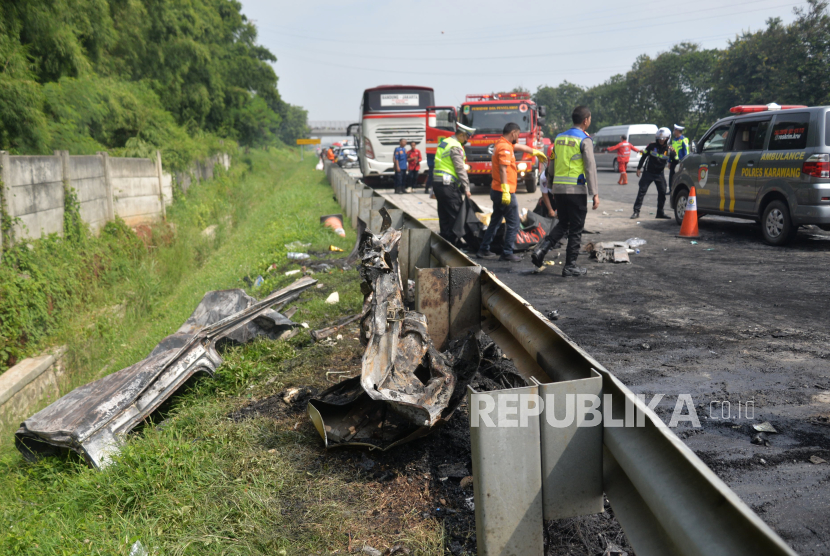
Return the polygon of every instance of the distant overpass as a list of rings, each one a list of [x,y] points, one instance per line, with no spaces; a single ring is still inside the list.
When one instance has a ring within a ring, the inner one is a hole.
[[[311,129],[310,134],[312,136],[318,137],[331,136],[345,136],[348,125],[356,122],[348,121],[309,121],[308,124]]]

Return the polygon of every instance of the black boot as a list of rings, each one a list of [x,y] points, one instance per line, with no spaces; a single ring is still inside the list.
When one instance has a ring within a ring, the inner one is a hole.
[[[576,277],[585,275],[587,272],[587,268],[579,267],[574,264],[569,264],[565,266],[562,272],[562,277]]]
[[[672,217],[668,215],[663,212],[658,212],[655,217],[657,219],[671,219]]]
[[[635,219],[639,218],[639,211],[634,211],[630,219]]]
[[[545,237],[534,250],[531,256],[531,261],[537,268],[541,268],[543,265],[544,259],[549,250],[553,247],[549,242],[547,237]]]

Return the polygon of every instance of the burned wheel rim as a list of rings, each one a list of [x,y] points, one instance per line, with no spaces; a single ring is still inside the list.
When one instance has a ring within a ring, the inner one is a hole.
[[[775,208],[768,213],[765,223],[766,230],[769,237],[776,238],[780,236],[783,232],[785,224],[785,219],[781,209]]]
[[[675,211],[678,219],[682,222],[685,215],[686,206],[688,201],[687,194],[680,194],[677,198],[676,203],[676,207]]]

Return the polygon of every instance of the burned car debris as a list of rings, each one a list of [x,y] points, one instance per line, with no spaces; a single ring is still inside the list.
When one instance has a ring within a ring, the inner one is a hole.
[[[131,366],[75,389],[44,409],[24,421],[16,433],[15,444],[26,459],[34,460],[38,457],[57,454],[67,449],[77,452],[93,467],[100,468],[108,464],[112,455],[118,452],[122,437],[154,411],[194,375],[201,372],[212,376],[222,360],[216,348],[226,342],[245,343],[260,335],[274,339],[294,328],[296,324],[270,308],[296,299],[300,293],[315,284],[316,280],[305,277],[258,302],[239,289],[208,292],[186,322],[173,334],[163,339],[146,358]]]
[[[360,318],[360,341],[366,348],[363,356],[360,376],[345,380],[308,402],[308,413],[327,447],[350,444],[364,445],[384,450],[425,435],[435,426],[450,418],[464,396],[466,386],[478,369],[480,354],[477,340],[471,333],[446,354],[438,352],[428,334],[426,317],[419,312],[407,310],[404,304],[398,264],[398,246],[402,232],[391,227],[391,220],[386,210],[381,210],[383,221],[380,236],[365,230],[361,236],[359,249],[361,288],[365,296],[364,311]]]

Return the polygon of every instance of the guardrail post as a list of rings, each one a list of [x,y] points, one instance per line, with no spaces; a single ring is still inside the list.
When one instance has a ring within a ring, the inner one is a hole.
[[[378,211],[372,210],[370,217],[370,222],[367,222],[369,229],[375,233],[379,233],[382,225],[382,218]],[[399,209],[387,209],[392,222],[391,227],[398,229],[402,228],[403,218],[403,211]]]
[[[370,188],[360,185],[359,184],[355,190],[355,195],[353,196],[352,211],[351,219],[353,228],[357,228],[357,220],[360,214],[361,201],[364,199],[371,199],[374,195],[374,191]]]
[[[540,444],[540,416],[525,410],[526,426],[518,419],[524,409],[529,409],[527,398],[538,394],[538,387],[534,386],[499,391],[477,392],[468,386],[468,406],[470,410],[470,425],[477,550],[478,556],[505,556],[509,555],[542,556],[544,552],[543,530],[542,475]],[[489,408],[488,422],[481,413]],[[510,477],[518,479],[511,482]]]
[[[599,400],[602,394],[602,377],[594,370],[590,378],[542,384],[534,380],[545,403],[540,417],[544,520],[561,519],[602,512],[604,508],[603,493],[603,424],[601,420],[593,426],[584,426],[580,414],[581,396],[595,397]],[[568,412],[572,418],[568,424]]]
[[[361,220],[368,225],[371,220],[371,212],[374,210],[378,211],[383,207],[385,200],[381,197],[370,193],[370,196],[365,196],[360,198],[357,218]]]

